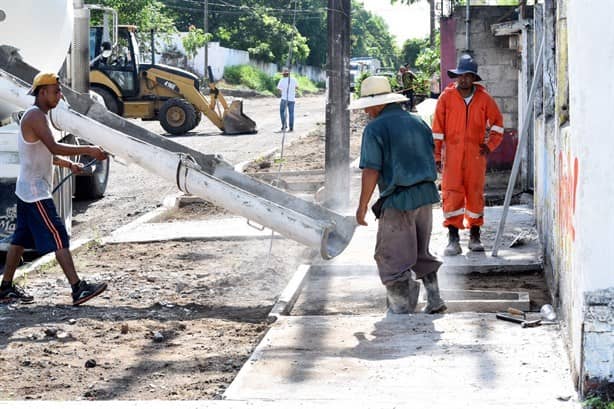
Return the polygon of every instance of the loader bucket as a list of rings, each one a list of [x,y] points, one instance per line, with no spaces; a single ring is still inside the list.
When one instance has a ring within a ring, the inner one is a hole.
[[[234,100],[225,111],[223,117],[223,130],[225,134],[233,134],[256,133],[256,123],[250,118],[243,113],[243,102],[240,100]]]

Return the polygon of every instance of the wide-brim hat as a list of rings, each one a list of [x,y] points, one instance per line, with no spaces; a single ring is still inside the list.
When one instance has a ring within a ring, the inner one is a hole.
[[[381,76],[371,76],[364,79],[361,84],[361,97],[351,102],[348,109],[352,110],[357,109],[363,109],[368,107],[393,103],[403,102],[408,100],[405,96],[391,91],[391,87],[387,77]]]
[[[50,73],[40,72],[34,77],[31,88],[28,90],[28,94],[33,95],[36,89],[41,86],[58,84],[60,83],[59,76],[54,73]]]
[[[478,66],[471,56],[467,54],[463,54],[460,58],[456,69],[451,69],[447,71],[449,78],[455,78],[463,74],[470,73],[476,76],[476,81],[481,81],[482,79],[478,73]]]

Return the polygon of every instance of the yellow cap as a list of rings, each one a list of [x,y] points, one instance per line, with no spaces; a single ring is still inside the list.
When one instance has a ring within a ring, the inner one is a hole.
[[[33,95],[36,89],[41,86],[58,84],[60,83],[58,74],[52,73],[46,73],[40,72],[35,76],[31,87],[28,92],[28,94]]]

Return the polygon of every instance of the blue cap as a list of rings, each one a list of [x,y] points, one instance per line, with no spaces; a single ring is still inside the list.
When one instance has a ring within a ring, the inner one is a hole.
[[[469,54],[463,54],[460,58],[456,69],[448,70],[447,73],[450,78],[455,78],[463,74],[468,73],[473,73],[476,77],[476,81],[480,81],[482,80],[478,73],[478,68],[477,64]]]

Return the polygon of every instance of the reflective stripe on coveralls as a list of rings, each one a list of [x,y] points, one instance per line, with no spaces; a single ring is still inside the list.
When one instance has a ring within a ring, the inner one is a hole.
[[[480,154],[480,144],[486,143],[492,153],[501,142],[503,137],[503,119],[495,101],[480,84],[474,84],[475,91],[468,105],[456,88],[456,83],[451,83],[439,97],[433,122],[433,131],[435,146],[435,160],[442,162],[443,169],[442,178],[442,196],[444,217],[444,226],[454,226],[460,228],[483,225],[484,189],[487,158]],[[458,214],[459,209],[464,209],[465,222],[463,226],[463,214]],[[490,127],[487,140],[485,137],[488,123]],[[434,135],[443,135],[442,139]]]
[[[465,214],[465,209],[463,208],[448,212],[444,212],[444,216],[446,219],[449,218],[456,216]]]

